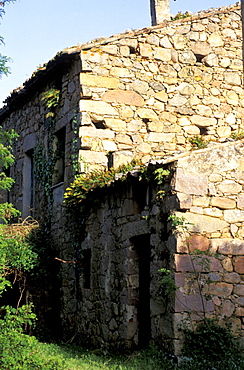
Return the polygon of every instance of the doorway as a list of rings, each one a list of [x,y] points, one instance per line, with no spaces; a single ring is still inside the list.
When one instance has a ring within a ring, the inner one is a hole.
[[[138,331],[138,346],[141,348],[146,348],[149,344],[151,337],[151,323],[150,300],[150,282],[151,278],[150,273],[151,245],[150,247],[150,234],[142,234],[144,235],[137,236],[131,239],[131,240],[135,254],[135,261],[137,261],[138,279],[139,283],[138,292],[138,299],[135,304],[137,309]]]

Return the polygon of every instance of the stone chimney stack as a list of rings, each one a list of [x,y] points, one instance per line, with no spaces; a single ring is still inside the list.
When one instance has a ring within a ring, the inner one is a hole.
[[[170,19],[170,0],[150,0],[151,18],[152,22],[152,26],[162,23],[164,20],[169,19]]]

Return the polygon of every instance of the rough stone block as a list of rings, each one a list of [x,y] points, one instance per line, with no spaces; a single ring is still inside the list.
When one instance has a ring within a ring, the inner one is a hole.
[[[148,141],[153,142],[162,142],[162,143],[166,142],[170,142],[174,140],[175,136],[175,134],[173,133],[158,133],[151,132],[148,136]]]
[[[126,164],[131,162],[133,158],[133,153],[130,151],[118,151],[114,153],[113,154],[113,167],[117,168],[121,165]]]
[[[237,207],[240,209],[244,209],[244,194],[239,194],[237,198]]]
[[[240,285],[236,285],[234,288],[234,289],[233,293],[239,296],[244,296],[244,285],[238,284]]]
[[[234,284],[238,284],[239,283],[241,279],[240,280],[240,276],[239,274],[234,272],[231,272],[224,275],[224,281],[228,283]]]
[[[205,237],[200,235],[193,235],[187,238],[187,243],[189,250],[189,252],[193,252],[194,250],[207,251],[209,248],[210,243],[208,238]]]
[[[80,150],[79,153],[79,158],[83,158],[84,159],[86,163],[99,164],[107,166],[108,160],[106,153],[97,152],[85,150]]]
[[[36,137],[35,133],[32,133],[30,134],[26,136],[25,136],[23,144],[23,152],[27,152],[29,150],[34,148],[36,144]]]
[[[189,311],[202,312],[213,312],[214,310],[214,305],[212,301],[208,300],[200,295],[199,293],[195,293],[190,295],[183,295],[183,293],[178,290],[176,293],[175,308],[175,312]]]
[[[243,222],[244,220],[244,211],[242,210],[225,210],[224,213],[224,220],[228,222],[228,223],[232,223]]]
[[[152,46],[149,44],[140,44],[140,46],[139,47],[141,56],[146,57],[152,58],[153,54]]]
[[[119,115],[118,111],[109,104],[105,102],[101,101],[81,100],[80,103],[80,111],[83,112],[90,112],[103,115],[113,116],[117,116]]]
[[[211,118],[198,115],[194,115],[190,117],[190,121],[193,122],[191,123],[199,127],[217,126],[217,119],[215,118]]]
[[[223,239],[212,239],[211,242],[212,247],[216,250],[218,249],[218,252],[225,255],[244,255],[244,242],[243,240],[235,239],[231,239],[225,238]]]
[[[208,186],[207,177],[204,175],[196,174],[184,171],[182,169],[178,168],[177,169],[176,173],[175,186],[175,190],[182,193],[196,195],[203,195],[207,194],[208,190]]]
[[[205,232],[210,233],[220,230],[228,226],[228,223],[223,220],[216,218],[204,215],[191,213],[189,212],[183,214],[179,212],[176,212],[176,216],[181,217],[183,216],[187,225],[189,231],[192,232],[197,233],[201,233]]]
[[[231,295],[233,290],[233,285],[231,284],[225,283],[221,282],[223,283],[216,283],[218,284],[211,283],[209,287],[209,294],[213,295],[217,295],[219,297],[227,297]]]
[[[191,50],[192,50],[194,54],[199,55],[205,56],[209,54],[211,52],[211,48],[209,44],[206,42],[199,41],[197,42],[191,42]]]
[[[244,256],[239,256],[241,257],[236,257],[234,261],[234,271],[240,274],[244,274]]]
[[[231,317],[233,314],[235,310],[235,305],[229,300],[225,300],[222,305],[221,312],[222,317]]]
[[[202,257],[204,256],[192,255],[184,255],[176,254],[175,257],[175,267],[177,272],[208,272],[210,266],[210,271],[222,271],[222,267],[220,262],[214,257],[208,256]],[[207,259],[207,263],[205,263],[206,261],[206,257]]]
[[[244,316],[244,308],[242,307],[237,307],[236,312],[236,316],[242,316],[240,317]]]
[[[166,62],[172,61],[171,60],[171,50],[162,48],[156,48],[154,52],[154,57],[156,60],[160,60]]]
[[[218,189],[224,194],[237,194],[241,192],[242,190],[242,186],[236,182],[232,180],[225,180],[220,184],[218,185]]]
[[[177,197],[178,203],[180,209],[189,209],[192,205],[192,197],[188,194],[181,193],[177,193]]]
[[[108,91],[104,93],[102,100],[108,102],[112,103],[114,102],[122,104],[126,104],[134,106],[143,106],[144,104],[144,100],[139,94],[134,91],[120,90],[114,90],[112,91]]]
[[[225,270],[229,272],[232,272],[233,270],[232,259],[228,257],[222,260],[222,265]]]
[[[241,80],[240,75],[236,72],[228,72],[230,71],[226,72],[225,71],[224,76],[225,82],[231,85],[235,85],[240,86],[241,84]]]
[[[167,102],[168,98],[168,94],[167,93],[163,91],[161,91],[157,92],[154,96],[154,98],[163,102]]]
[[[184,126],[183,129],[187,134],[192,135],[200,135],[200,130],[197,126],[191,125],[189,126]]]
[[[126,130],[126,122],[120,119],[112,118],[105,118],[105,123],[106,127],[107,127],[112,130],[121,132]]]
[[[80,83],[88,86],[106,88],[113,89],[117,89],[119,85],[119,79],[111,77],[99,76],[89,74],[85,73],[81,73],[80,76]]]
[[[236,204],[235,200],[225,197],[212,197],[211,200],[210,204],[213,206],[223,209],[231,209],[235,208]]]
[[[137,111],[138,116],[141,118],[157,120],[158,118],[157,114],[151,109],[145,108],[139,108]]]

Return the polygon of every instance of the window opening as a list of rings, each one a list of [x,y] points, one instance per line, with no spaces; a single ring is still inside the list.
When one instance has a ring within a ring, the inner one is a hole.
[[[132,242],[136,253],[136,258],[138,265],[139,285],[138,296],[137,308],[138,326],[138,343],[140,348],[146,348],[150,342],[151,336],[151,323],[150,300],[150,261],[151,253],[150,238],[150,234],[145,234],[132,238]]]
[[[33,216],[34,196],[34,153],[33,149],[31,149],[24,154],[24,158],[23,177],[23,205],[22,214],[23,218],[25,218],[29,216]]]
[[[54,136],[53,146],[54,152],[54,154],[56,158],[56,162],[54,167],[53,180],[53,185],[56,185],[62,182],[64,182],[65,166],[65,147],[66,129],[64,126],[63,128],[56,132]]]
[[[97,129],[106,129],[105,121],[101,120],[102,121],[92,121],[92,122]]]
[[[199,128],[200,130],[200,135],[207,135],[207,128],[205,127],[201,127]]]
[[[91,249],[85,249],[87,250],[83,250],[83,270],[84,288],[86,289],[90,289],[91,285]]]

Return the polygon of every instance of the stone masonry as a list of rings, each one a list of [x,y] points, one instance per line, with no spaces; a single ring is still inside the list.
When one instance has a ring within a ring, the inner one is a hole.
[[[243,131],[242,34],[240,4],[191,15],[183,19],[167,20],[155,26],[95,40],[86,44],[64,50],[39,70],[6,100],[6,105],[0,112],[1,125],[6,129],[14,128],[19,135],[14,150],[16,161],[10,172],[16,183],[8,196],[24,217],[31,215],[44,225],[48,219],[56,256],[66,263],[59,263],[59,288],[60,300],[55,303],[60,316],[63,340],[75,338],[77,342],[95,347],[120,349],[142,347],[152,340],[179,355],[182,343],[179,325],[185,318],[197,323],[203,316],[216,317],[221,322],[227,317],[235,329],[244,329],[244,245],[243,141],[232,141],[231,134]],[[128,175],[127,182],[117,181],[104,189],[93,193],[89,209],[72,217],[62,202],[64,192],[74,177],[73,154],[79,155],[79,172],[116,167],[138,157],[151,170],[162,167],[170,170],[171,174],[164,185],[140,181],[136,171]],[[47,160],[48,153],[59,140],[65,148],[62,165],[56,163],[57,173],[48,174],[54,180],[49,190],[44,182],[48,165],[37,178],[34,172],[40,162]],[[61,93],[51,134],[47,108],[42,100],[43,92],[54,88]],[[178,289],[175,296],[167,296],[160,285],[160,268],[171,269]],[[171,215],[183,218],[187,228],[175,232],[167,218]],[[209,142],[207,149],[193,151],[189,140],[198,136]],[[199,264],[199,256],[192,257],[189,253],[196,249],[207,253],[207,261]]]

